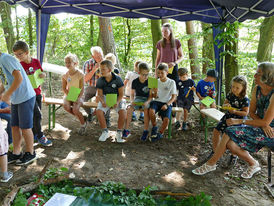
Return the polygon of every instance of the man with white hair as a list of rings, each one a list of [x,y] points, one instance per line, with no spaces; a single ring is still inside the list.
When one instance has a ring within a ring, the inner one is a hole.
[[[84,96],[84,102],[88,101],[89,100],[96,95],[96,84],[97,80],[100,76],[99,66],[104,57],[102,49],[98,46],[95,46],[90,48],[92,58],[86,61],[83,66],[84,78],[85,85]],[[91,121],[92,119],[93,109],[88,108],[84,108],[86,112],[88,115],[88,121]]]

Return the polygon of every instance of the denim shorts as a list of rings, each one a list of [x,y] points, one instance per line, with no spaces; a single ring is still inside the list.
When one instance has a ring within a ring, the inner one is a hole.
[[[35,96],[30,99],[22,103],[18,104],[11,104],[11,126],[19,126],[19,128],[24,129],[34,128],[33,127],[33,117],[34,107],[36,99],[36,96]]]
[[[152,101],[150,104],[150,109],[153,109],[155,112],[156,113],[158,112],[161,117],[164,118],[166,117],[170,119],[170,118],[172,111],[172,106],[168,106],[168,107],[165,111],[161,110],[161,107],[167,103],[164,103],[156,101]]]
[[[193,104],[194,103],[190,100],[186,98],[182,99],[177,100],[177,106],[180,107],[181,107],[188,110],[188,112],[189,112]]]
[[[143,103],[147,101],[149,99],[146,97],[136,96],[134,100],[134,102],[139,103]],[[148,109],[149,108],[149,104],[148,103],[147,107],[145,107],[141,105],[136,105],[134,106],[134,110],[141,110]]]

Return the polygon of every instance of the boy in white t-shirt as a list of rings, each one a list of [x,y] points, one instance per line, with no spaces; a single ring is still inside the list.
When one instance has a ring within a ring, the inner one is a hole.
[[[149,116],[153,127],[151,133],[151,141],[154,142],[162,138],[163,138],[163,134],[168,125],[170,117],[172,110],[172,104],[176,99],[177,94],[175,81],[167,77],[168,71],[168,65],[164,63],[160,63],[157,68],[158,84],[158,88],[156,89],[152,89],[152,96],[156,99],[150,103]],[[159,111],[159,115],[163,118],[163,122],[159,131],[160,132],[157,132],[158,128],[157,127],[156,116],[155,114]]]
[[[124,83],[125,91],[125,96],[129,97],[131,96],[131,92],[132,84],[133,80],[134,80],[139,77],[139,71],[138,66],[141,61],[136,61],[134,65],[134,71],[128,71],[125,77]],[[132,121],[136,121],[137,118],[135,112],[133,112],[132,115]],[[144,114],[142,111],[140,114],[139,120],[142,121],[144,120]]]

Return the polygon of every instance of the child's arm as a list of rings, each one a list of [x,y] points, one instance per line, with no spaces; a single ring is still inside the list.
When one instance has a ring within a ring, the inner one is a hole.
[[[118,89],[118,93],[117,102],[117,106],[123,98],[124,92],[124,86],[123,86],[119,88]]]
[[[23,79],[23,78],[20,71],[18,70],[14,70],[12,73],[12,75],[14,79],[10,87],[2,96],[2,101],[7,102],[5,103],[9,103],[10,102],[10,98],[13,93],[20,85]]]
[[[249,107],[243,107],[242,110],[229,110],[230,113],[240,116],[244,116],[243,117],[248,115]]]
[[[62,78],[62,89],[65,95],[67,95],[69,91],[68,92],[67,86],[67,82],[64,78],[63,76]]]
[[[130,101],[132,105],[134,103],[135,95],[135,89],[131,89]]]
[[[204,99],[204,96],[203,98],[197,90],[196,89],[196,93],[197,95],[200,100]]]
[[[0,113],[11,113],[11,109],[8,105],[8,107],[1,109],[0,108]]]
[[[103,90],[98,88],[97,89],[97,98],[96,98],[100,103],[101,101],[102,106],[105,107],[107,106],[105,102],[103,97],[104,95],[103,94]]]
[[[46,76],[47,75],[43,72],[39,74],[39,78],[45,78]]]
[[[129,79],[125,79],[124,82],[124,86],[125,88],[127,84],[129,80]]]

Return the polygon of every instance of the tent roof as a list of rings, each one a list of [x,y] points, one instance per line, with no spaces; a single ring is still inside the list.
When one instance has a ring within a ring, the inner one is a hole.
[[[25,7],[29,7],[36,11],[41,9],[42,13],[49,14],[54,14],[62,12],[85,15],[86,14],[91,14],[104,17],[119,16],[129,18],[142,18],[157,19],[172,18],[180,21],[197,20],[209,23],[219,23],[223,21],[231,22],[238,21],[242,22],[247,19],[255,19],[261,16],[270,16],[274,14],[274,0],[244,0],[246,1],[238,0],[115,0],[39,0],[4,0],[11,4],[19,3]]]

